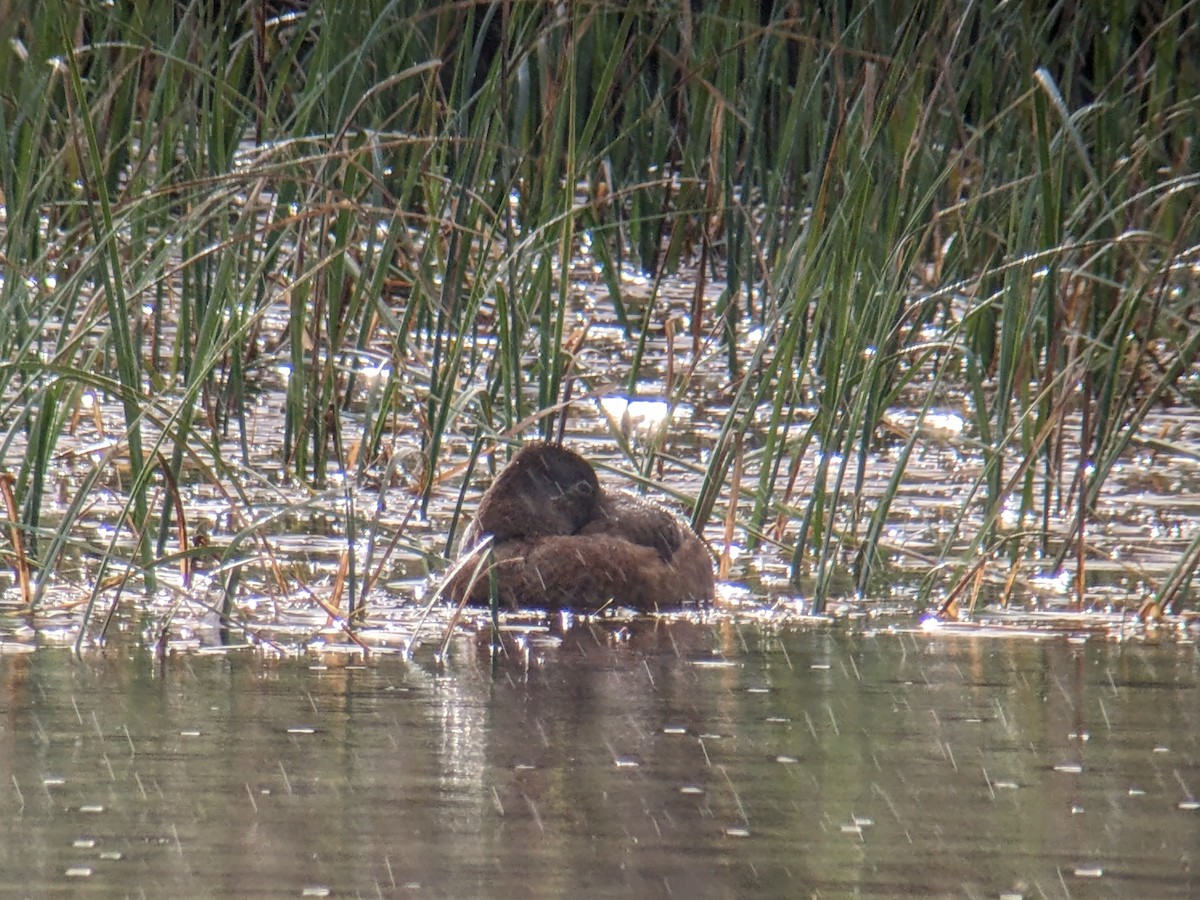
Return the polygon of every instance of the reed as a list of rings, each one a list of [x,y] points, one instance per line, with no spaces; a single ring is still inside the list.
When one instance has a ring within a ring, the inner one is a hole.
[[[979,560],[1007,556],[1010,573],[1039,556],[1074,564],[1083,601],[1089,530],[1111,472],[1145,439],[1150,413],[1165,401],[1195,409],[1197,208],[1198,18],[1195,0],[1053,9],[1006,3],[835,3],[818,12],[789,1],[703,4],[365,3],[17,2],[0,17],[0,404],[0,451],[19,516],[5,525],[35,610],[74,559],[93,620],[113,569],[151,594],[179,560],[203,552],[179,540],[178,499],[200,491],[228,498],[218,571],[262,570],[262,589],[289,595],[268,538],[311,509],[327,509],[346,545],[338,588],[352,614],[383,566],[378,547],[408,546],[433,562],[454,537],[434,549],[384,528],[379,499],[395,482],[424,513],[454,494],[459,524],[465,480],[519,429],[551,438],[562,429],[573,387],[660,381],[669,400],[723,411],[692,448],[625,446],[644,480],[668,457],[701,473],[688,503],[695,524],[778,556],[817,611],[843,592],[870,595],[890,579],[888,531],[937,408],[964,411],[963,444],[980,460],[930,566],[929,597],[981,571]],[[592,322],[618,324],[630,348],[608,367],[585,365]],[[1154,589],[1178,605],[1196,554],[1191,549]],[[280,395],[283,427],[264,436],[258,405]],[[58,460],[91,441],[108,441],[64,477]],[[585,256],[602,295],[587,308],[578,302]],[[279,503],[259,511],[248,501],[268,482]],[[648,299],[627,290],[630,270],[648,274]],[[104,540],[79,530],[84,514],[107,522]],[[686,304],[666,300],[666,282],[691,285]],[[915,423],[898,435],[888,417],[907,408]],[[659,369],[665,332],[676,355]],[[57,504],[58,490],[89,492]]]

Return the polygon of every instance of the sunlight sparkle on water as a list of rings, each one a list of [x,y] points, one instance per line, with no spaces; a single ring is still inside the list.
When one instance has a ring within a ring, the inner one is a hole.
[[[630,400],[624,397],[615,396],[600,398],[598,402],[602,412],[612,427],[627,435],[634,433],[645,435],[659,433],[671,419],[671,411],[667,402],[660,400]]]
[[[385,360],[369,362],[363,365],[360,371],[361,376],[369,382],[373,382],[385,380],[391,375],[391,368]]]
[[[621,270],[620,277],[622,283],[639,286],[645,286],[649,284],[648,278],[639,270],[630,266],[623,266]]]
[[[1030,577],[1029,584],[1034,589],[1057,593],[1066,592],[1070,587],[1072,578],[1070,572],[1063,570],[1056,572],[1041,573]]]
[[[1006,501],[1000,513],[1000,520],[1003,526],[1010,529],[1018,527],[1021,522],[1021,498],[1018,496],[1010,496]]]
[[[935,437],[946,439],[958,436],[964,430],[965,422],[961,415],[951,412],[930,412],[925,415],[922,421],[923,430]]]

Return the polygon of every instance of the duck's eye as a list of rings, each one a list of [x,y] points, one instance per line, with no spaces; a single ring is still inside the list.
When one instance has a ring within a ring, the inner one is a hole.
[[[587,482],[577,482],[570,487],[566,492],[568,495],[586,498],[593,496],[596,492],[595,487]]]

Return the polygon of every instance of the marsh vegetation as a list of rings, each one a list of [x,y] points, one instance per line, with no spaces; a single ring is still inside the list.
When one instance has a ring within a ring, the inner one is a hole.
[[[67,613],[81,642],[131,598],[154,604],[160,624],[180,609],[208,611],[241,629],[303,609],[353,629],[374,607],[415,604],[451,554],[480,488],[516,439],[565,436],[623,476],[675,497],[721,558],[721,578],[750,585],[754,603],[806,613],[892,599],[914,608],[1056,601],[1079,608],[1181,613],[1200,554],[1198,450],[1200,18],[1193,0],[1041,8],[1011,3],[725,3],[482,3],[60,2],[3,4],[0,24],[0,456],[7,473],[6,606],[48,618]]]

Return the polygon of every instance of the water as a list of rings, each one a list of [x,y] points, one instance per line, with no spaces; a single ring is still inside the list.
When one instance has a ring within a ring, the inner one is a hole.
[[[382,328],[368,349],[338,355],[348,394],[338,400],[343,463],[331,463],[324,479],[290,474],[287,424],[290,296],[280,292],[262,310],[261,354],[245,373],[246,407],[227,427],[201,427],[177,480],[180,510],[160,547],[158,517],[175,500],[157,478],[150,494],[158,592],[144,591],[127,514],[130,487],[124,406],[115,398],[87,388],[72,426],[55,438],[39,520],[42,535],[34,553],[47,577],[34,578],[39,625],[49,617],[68,618],[82,645],[99,642],[109,604],[134,605],[177,632],[204,628],[214,610],[227,609],[236,639],[293,641],[292,618],[309,616],[304,629],[320,630],[324,602],[383,620],[390,628],[396,607],[423,607],[457,550],[464,525],[505,452],[500,439],[476,441],[484,415],[477,398],[496,390],[489,360],[498,338],[483,331],[440,442],[428,501],[418,496],[425,481],[429,409],[417,398],[436,393],[434,337],[421,332],[393,362],[402,391],[380,408],[382,363],[397,352],[395,335]],[[936,377],[929,366],[885,410],[870,454],[849,464],[839,501],[824,513],[843,542],[827,558],[810,550],[792,573],[809,497],[823,494],[825,461],[838,472],[844,450],[807,439],[819,406],[814,396],[790,409],[788,435],[780,433],[767,406],[758,409],[747,429],[740,491],[727,482],[701,534],[729,567],[727,588],[773,612],[812,611],[818,568],[830,567],[829,610],[888,605],[912,613],[940,604],[981,556],[989,559],[959,604],[966,619],[983,609],[1136,611],[1178,573],[1200,524],[1200,418],[1190,404],[1156,407],[1106,479],[1086,524],[1083,578],[1076,578],[1077,497],[1070,492],[1083,418],[1079,410],[1065,412],[1062,471],[1050,478],[1052,491],[1009,492],[992,537],[980,548],[972,541],[991,527],[985,456],[966,386]],[[683,334],[651,327],[644,343],[628,339],[586,253],[571,263],[570,327],[588,326],[573,371],[580,377],[565,412],[565,442],[595,462],[603,482],[618,488],[650,485],[648,495],[681,511],[703,492],[705,465],[725,439],[726,417],[736,397],[720,342],[708,342],[695,354]],[[653,288],[643,276],[625,273],[625,302],[652,303],[671,322],[685,322],[697,287],[691,275],[668,276]],[[862,590],[849,573],[872,510],[895,490],[879,538],[876,574]],[[749,532],[764,465],[781,461],[760,535]],[[0,464],[18,472],[29,447],[20,416],[7,436]],[[0,566],[0,610],[20,610],[27,601],[9,567]],[[190,582],[168,558],[182,547],[175,529],[181,522],[198,554]],[[158,414],[141,423],[148,446],[180,401],[166,385]],[[132,563],[135,574],[121,592],[101,591],[94,607],[84,602]],[[388,418],[378,457],[359,458],[381,415]],[[750,332],[738,350],[748,362],[763,334]],[[710,308],[723,296],[719,278],[703,283]],[[769,434],[781,440],[777,460],[761,451]],[[1175,612],[1196,606],[1185,578],[1183,602]],[[1010,468],[1026,451],[1014,444],[1007,450]],[[531,379],[523,387],[530,405],[539,401]],[[636,373],[634,390],[616,373]],[[528,441],[535,431],[528,421],[519,436]],[[938,401],[920,417],[931,390]],[[915,433],[912,456],[902,450]],[[927,340],[949,339],[932,329]],[[676,376],[687,370],[682,394]]]
[[[725,535],[723,496],[704,536],[733,562],[716,609],[682,617],[584,621],[561,633],[535,616],[513,615],[507,656],[488,652],[486,619],[457,626],[445,605],[422,613],[442,572],[470,437],[447,431],[427,512],[419,515],[413,487],[423,479],[418,410],[401,401],[383,455],[312,486],[283,476],[286,372],[270,364],[251,374],[244,449],[232,428],[216,456],[245,466],[185,467],[179,486],[189,532],[208,543],[189,586],[177,568],[159,565],[157,593],[113,586],[133,548],[125,519],[129,467],[119,453],[124,408],[102,396],[59,442],[41,526],[70,534],[33,618],[22,615],[16,578],[0,574],[0,896],[674,897],[917,896],[989,897],[1189,896],[1200,893],[1200,654],[1200,619],[1187,612],[1143,625],[1134,614],[1188,553],[1198,522],[1200,420],[1189,407],[1152,412],[1140,442],[1112,472],[1088,526],[1084,613],[1076,609],[1074,555],[1061,566],[1028,551],[1016,573],[998,556],[961,600],[963,623],[916,626],[926,585],[939,601],[958,577],[937,561],[971,556],[970,540],[983,525],[983,456],[952,388],[922,425],[912,414],[931,385],[918,382],[884,420],[888,432],[862,470],[862,512],[886,492],[908,433],[920,435],[882,537],[888,571],[862,596],[841,570],[823,623],[813,626],[810,586],[790,581],[791,549],[822,458],[816,445],[780,471],[781,517],[753,547],[744,530],[763,458],[752,450],[771,424],[765,413],[751,426],[736,528]],[[694,359],[658,335],[646,341],[636,394],[584,378],[569,412],[567,442],[596,461],[606,484],[629,488],[636,470],[659,482],[650,496],[697,496],[702,463],[715,448],[731,396],[718,347]],[[359,376],[340,420],[347,444],[370,432],[386,335],[377,357],[346,359]],[[580,351],[581,372],[624,372],[634,365],[635,344],[600,320]],[[402,363],[406,391],[422,397],[433,371],[419,343]],[[695,361],[690,388],[665,431],[669,376]],[[1073,533],[1073,505],[1060,497],[1050,516],[1053,549]],[[350,637],[320,603],[346,615],[351,552],[357,629]],[[1041,525],[1010,503],[999,523],[1009,536]],[[694,284],[681,279],[665,309],[689,310]],[[467,517],[488,479],[481,461],[465,494]],[[281,296],[263,331],[282,336],[287,308]],[[3,462],[15,470],[26,447],[18,427]],[[795,441],[816,410],[796,408]],[[455,635],[444,664],[436,656],[445,632]],[[96,584],[105,585],[85,623],[83,615]],[[282,351],[264,336],[264,360]],[[150,506],[165,508],[161,484]]]
[[[116,646],[78,658],[56,648],[0,656],[0,894],[7,896],[555,897],[934,896],[998,897],[1191,896],[1200,885],[1200,655],[1192,641],[1109,640],[1053,635],[1037,638],[835,628],[773,628],[723,618],[578,624],[563,634],[534,635],[526,653],[493,658],[483,641],[456,639],[444,668],[427,655],[315,656],[277,660],[252,651],[154,656]]]

